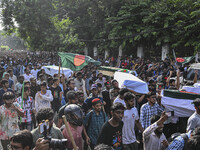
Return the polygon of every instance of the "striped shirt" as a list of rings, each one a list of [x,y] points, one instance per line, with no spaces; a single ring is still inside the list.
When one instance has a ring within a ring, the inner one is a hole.
[[[160,115],[164,110],[164,108],[156,103],[152,106],[151,107],[148,101],[147,103],[143,104],[140,111],[140,122],[143,128],[145,129],[151,125],[151,124],[150,120],[153,115]]]

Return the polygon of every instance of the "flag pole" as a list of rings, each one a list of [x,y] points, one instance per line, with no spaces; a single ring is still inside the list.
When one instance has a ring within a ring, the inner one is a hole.
[[[74,150],[77,150],[77,148],[74,138],[70,129],[67,121],[65,115],[62,116],[62,117],[65,124],[65,126],[69,135],[70,140],[73,146]]]
[[[21,108],[23,108],[23,104],[24,92],[24,80],[23,82],[22,89],[22,93],[21,97],[22,99],[21,104]],[[20,124],[22,120],[22,117],[20,117]]]

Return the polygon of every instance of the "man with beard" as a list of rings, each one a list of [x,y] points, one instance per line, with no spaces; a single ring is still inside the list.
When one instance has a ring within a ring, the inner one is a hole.
[[[164,110],[164,109],[161,104],[161,101],[158,101],[158,104],[156,98],[156,93],[152,92],[150,92],[147,96],[147,98],[148,102],[142,105],[140,112],[141,112],[140,115],[140,122],[143,128],[145,129],[150,126],[151,123],[150,120],[153,115],[160,115]]]
[[[111,84],[113,88],[110,90],[110,96],[111,102],[113,102],[119,94],[120,89],[118,83],[118,81],[114,79],[114,80],[111,81]]]
[[[122,129],[123,125],[122,118],[124,114],[124,110],[125,108],[123,104],[119,103],[115,103],[111,108],[111,112],[112,118],[105,123],[102,128],[99,136],[97,142],[97,144],[105,144],[113,147],[114,149],[115,150],[121,150],[122,148]]]
[[[19,104],[14,100],[14,96],[13,92],[10,92],[10,91],[3,94],[3,100],[5,104],[4,103],[1,107],[0,105],[0,138],[2,145],[4,149],[5,150],[7,150],[7,146],[9,143],[9,138],[11,138],[14,134],[15,133],[19,131],[18,121],[18,117],[23,117],[24,115],[24,114]]]
[[[85,118],[85,120],[84,122],[86,130],[91,142],[90,145],[91,149],[95,149],[93,148],[95,147],[97,143],[97,139],[101,130],[102,127],[106,120],[107,122],[108,118],[104,111],[102,109],[102,103],[100,99],[96,98],[97,99],[92,100],[92,107],[93,109],[89,112],[87,114]]]
[[[169,145],[164,134],[163,135],[163,130],[164,124],[163,124],[168,118],[164,111],[161,116],[162,117],[156,116],[158,115],[152,116],[151,120],[151,124],[148,128],[147,127],[143,133],[143,136],[144,150],[165,150],[168,146]]]
[[[104,84],[106,80],[103,76],[102,72],[101,74],[100,72],[97,77],[99,78],[95,81],[95,84],[99,83],[103,86],[101,87],[104,88]]]
[[[129,92],[126,92],[124,96],[124,100],[126,104],[126,108],[127,108],[124,112],[124,116],[122,120],[124,124],[123,127],[122,132],[122,136],[123,150],[137,150],[138,148],[138,143],[136,141],[135,128],[135,124],[142,133],[144,129],[142,127],[139,121],[139,117],[137,109],[134,107],[135,97],[136,96]]]
[[[43,122],[41,121],[48,120],[49,122],[49,129],[47,131],[47,136],[51,136],[51,138],[59,139],[63,139],[64,138],[60,130],[60,129],[53,125],[53,123],[54,111],[50,108],[43,108],[39,110],[36,116],[37,124],[38,122],[38,127],[35,129],[31,131],[31,132],[33,136],[33,145],[35,145],[37,140],[38,140],[38,139],[43,137],[43,134],[40,134],[39,124]]]

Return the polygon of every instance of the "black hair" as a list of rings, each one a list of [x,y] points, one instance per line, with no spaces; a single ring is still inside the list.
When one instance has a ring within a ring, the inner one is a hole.
[[[120,95],[124,95],[127,91],[128,93],[128,89],[124,88],[121,88],[119,92]]]
[[[192,134],[191,139],[190,137],[187,143],[186,142],[185,150],[199,150],[200,148],[200,127],[199,127],[195,128],[195,129]]]
[[[76,77],[80,75],[82,76],[82,73],[80,71],[76,73]]]
[[[9,73],[14,71],[12,69],[10,69],[9,68],[8,73],[11,74]]]
[[[14,93],[10,91],[4,93],[2,99],[4,100],[8,100],[16,98],[15,97]]]
[[[27,146],[29,146],[29,149],[31,149],[33,142],[33,137],[30,131],[26,130],[22,130],[18,132],[13,135],[10,140],[11,141],[15,143],[21,143],[23,148],[23,149]]]
[[[76,92],[77,94],[78,95],[84,94],[82,90],[79,90]]]
[[[97,83],[97,87],[100,87],[101,89],[102,85],[101,83]]]
[[[1,84],[4,85],[6,84],[4,83],[8,83],[8,80],[6,79],[2,79]]]
[[[24,84],[25,84],[29,83],[30,85],[30,81],[26,80],[25,79]]]
[[[125,108],[123,104],[121,103],[114,103],[111,107],[111,111],[113,112],[119,109],[123,109],[124,111]]]
[[[45,81],[44,81],[42,82],[41,82],[40,86],[45,86],[46,88],[47,85]]]
[[[54,79],[52,77],[48,77],[47,81],[48,83]]]
[[[93,149],[96,150],[114,150],[112,147],[104,144],[100,144],[98,145]]]
[[[69,101],[70,98],[70,100],[75,99],[78,97],[77,93],[75,91],[71,90],[66,93],[66,97]]]
[[[48,120],[49,118],[54,116],[54,113],[53,109],[49,108],[43,108],[39,110],[36,116],[36,121],[37,119],[38,124],[44,120]]]
[[[153,91],[151,92],[150,92],[145,96],[148,98],[149,98],[154,95],[155,95],[157,94]],[[151,90],[152,90],[152,89],[151,88]]]
[[[119,82],[117,80],[113,79],[111,82],[112,86],[114,83],[115,82]]]
[[[19,78],[24,78],[24,76],[22,75],[20,75]]]
[[[130,92],[126,92],[124,95],[124,101],[127,101],[135,98],[135,95]]]
[[[157,115],[153,115],[151,118],[151,124],[152,124],[159,120],[160,118],[161,117]]]
[[[67,85],[70,85],[71,81],[73,81],[75,80],[71,78],[71,79],[68,80]]]
[[[60,79],[57,78],[53,78],[53,83],[54,83]]]
[[[25,92],[31,89],[30,88],[29,86],[28,86],[24,86],[24,92]],[[23,89],[23,87],[21,90],[21,94]]]

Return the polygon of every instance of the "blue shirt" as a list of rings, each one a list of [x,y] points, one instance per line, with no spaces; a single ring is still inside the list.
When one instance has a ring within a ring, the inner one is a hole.
[[[183,150],[185,143],[185,142],[182,136],[179,136],[175,138],[172,142],[166,149],[167,150]],[[188,137],[190,137],[191,132],[190,130],[187,134]]]
[[[143,104],[140,111],[141,111],[140,116],[140,122],[143,128],[145,129],[151,125],[151,124],[150,120],[153,115],[160,115],[162,111],[163,112],[164,110],[165,109],[156,103],[152,106],[149,105],[149,102],[145,103],[147,104]]]
[[[89,112],[88,112],[85,118],[84,123],[85,125],[89,124],[88,128],[87,129],[87,133],[90,139],[92,144],[96,145],[97,143],[97,139],[100,133],[101,129],[103,125],[108,119],[108,118],[105,112],[101,111],[100,111],[99,115],[96,114],[94,110],[93,110]],[[91,118],[90,122],[89,119],[89,118]],[[91,117],[89,116],[92,115]]]

